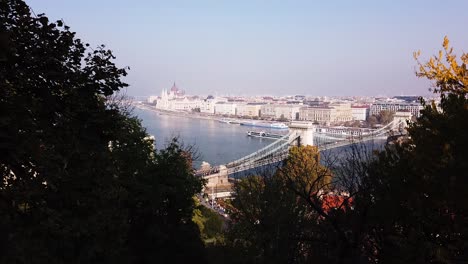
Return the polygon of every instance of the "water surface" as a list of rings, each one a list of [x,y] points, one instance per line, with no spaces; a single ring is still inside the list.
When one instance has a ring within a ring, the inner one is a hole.
[[[163,148],[172,138],[177,137],[186,145],[193,145],[198,151],[199,158],[193,162],[196,167],[204,160],[212,165],[218,165],[227,163],[252,153],[273,142],[271,139],[255,138],[249,137],[245,134],[250,130],[262,131],[285,134],[288,130],[283,130],[247,127],[236,124],[230,124],[222,123],[216,120],[210,120],[198,119],[187,117],[167,115],[148,110],[136,108],[134,113],[141,119],[144,127],[146,127],[148,133],[156,137],[156,147],[159,149]]]
[[[203,160],[213,165],[219,165],[228,163],[252,153],[273,142],[275,140],[253,137],[249,137],[245,134],[250,130],[259,131],[265,131],[273,133],[284,134],[288,133],[288,130],[257,128],[235,124],[230,124],[222,123],[216,120],[197,119],[190,117],[177,116],[162,114],[154,111],[135,108],[135,113],[142,121],[144,127],[146,127],[148,133],[156,137],[156,147],[159,149],[164,148],[171,139],[175,137],[179,138],[180,142],[186,145],[194,146],[197,151],[197,159],[194,160],[194,165],[197,169]],[[351,147],[347,146],[325,151],[321,154],[324,159],[328,156],[341,159],[350,151]],[[365,149],[369,151],[382,148],[386,140],[377,139],[364,143]]]

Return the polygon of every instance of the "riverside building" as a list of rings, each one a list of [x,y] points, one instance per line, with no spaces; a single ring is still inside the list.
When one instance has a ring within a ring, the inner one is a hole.
[[[266,104],[261,106],[261,116],[264,118],[280,119],[283,118],[290,120],[298,120],[299,118],[299,114],[301,106],[302,105],[282,104]]]
[[[354,120],[361,121],[366,121],[369,115],[370,106],[351,106],[352,115],[352,119]]]
[[[411,112],[412,116],[419,117],[420,113],[420,111],[423,107],[418,103],[395,102],[377,102],[373,104],[372,104],[370,108],[370,115],[378,115],[380,112],[385,110],[390,111],[394,113],[398,111],[404,111]]]
[[[229,115],[231,116],[236,115],[236,111],[237,105],[236,103],[224,102],[219,102],[215,104],[215,114],[220,115]]]
[[[352,120],[352,116],[351,105],[348,103],[331,103],[329,104],[324,104],[317,106],[308,107],[304,107],[300,108],[299,116],[299,120],[308,121],[312,121],[321,124],[329,125],[333,123],[338,123],[350,121]]]
[[[259,117],[261,112],[261,108],[264,103],[248,103],[246,104],[238,104],[237,106],[237,110],[236,114],[237,116],[254,117]]]

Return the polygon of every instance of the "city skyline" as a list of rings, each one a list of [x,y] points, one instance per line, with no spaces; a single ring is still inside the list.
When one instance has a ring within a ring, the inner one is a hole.
[[[292,3],[255,1],[225,2],[203,1],[199,2],[167,1],[130,3],[125,1],[100,2],[90,1],[71,2],[27,0],[36,14],[45,13],[52,20],[63,19],[72,31],[79,32],[78,37],[94,46],[104,44],[115,52],[118,66],[130,66],[129,76],[125,80],[130,84],[127,93],[131,95],[144,95],[159,94],[162,89],[170,87],[174,81],[191,94],[225,94],[249,96],[267,94],[276,95],[299,94],[321,96],[328,96],[424,95],[428,95],[429,82],[417,78],[414,73],[416,63],[412,56],[412,51],[421,50],[425,59],[440,50],[443,37],[447,35],[455,47],[468,46],[468,39],[462,27],[468,23],[462,12],[468,7],[468,2],[454,1],[444,5],[436,1],[421,1],[382,3],[363,1],[359,3],[315,3],[300,1]]]
[[[413,96],[427,98],[431,98],[436,97],[433,93],[429,91],[425,91],[419,94],[402,93],[398,94],[386,94],[364,95],[357,94],[343,95],[330,95],[324,94],[320,95],[314,94],[305,94],[293,93],[283,92],[285,93],[272,94],[267,92],[263,94],[247,93],[225,93],[221,92],[205,93],[195,93],[188,88],[184,87],[180,87],[177,82],[173,82],[168,86],[160,88],[155,88],[151,94],[145,95],[135,95],[137,100],[145,100],[149,97],[160,97],[162,93],[169,91],[175,86],[183,92],[185,96],[193,97],[193,96],[202,98],[212,96],[226,98],[255,98],[265,97],[282,98],[299,96],[303,96],[309,99],[318,98],[391,98],[397,96]]]

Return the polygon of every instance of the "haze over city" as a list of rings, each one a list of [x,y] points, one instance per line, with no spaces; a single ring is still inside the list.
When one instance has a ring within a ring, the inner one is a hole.
[[[260,263],[329,264],[425,263],[468,264],[468,50],[467,20],[468,0],[351,1],[209,0],[91,0],[73,1],[43,0],[0,0],[0,263],[92,263],[115,264],[191,263],[216,264]]]
[[[414,73],[416,64],[412,56],[412,51],[423,50],[423,59],[436,53],[444,36],[448,35],[455,47],[468,46],[468,36],[464,28],[468,23],[464,13],[468,6],[468,1],[389,1],[385,4],[378,1],[335,1],[331,2],[313,1],[151,1],[55,1],[32,0],[27,2],[37,14],[46,12],[51,20],[63,19],[80,38],[94,46],[104,44],[115,52],[118,66],[128,66],[132,69],[125,80],[131,85],[126,92],[131,96],[159,94],[162,89],[170,87],[174,81],[190,94],[271,95],[298,94],[323,96],[352,95],[396,95],[407,94],[428,95],[429,82],[417,78]]]

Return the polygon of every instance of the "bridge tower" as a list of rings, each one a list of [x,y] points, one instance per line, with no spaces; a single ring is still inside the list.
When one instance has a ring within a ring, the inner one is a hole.
[[[394,128],[401,130],[406,129],[407,125],[407,121],[410,121],[412,117],[412,112],[398,111],[394,114],[393,118],[396,124],[400,124]]]
[[[314,138],[313,140],[314,132],[314,127],[312,123],[310,122],[292,121],[289,125],[289,129],[291,133],[291,136],[295,136],[299,135],[298,140],[298,145],[306,146],[309,145],[313,146],[314,144]]]

